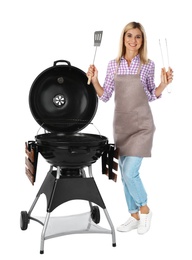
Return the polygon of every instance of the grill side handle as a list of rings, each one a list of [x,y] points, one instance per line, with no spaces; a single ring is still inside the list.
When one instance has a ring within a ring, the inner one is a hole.
[[[108,144],[103,154],[102,155],[102,174],[103,174],[107,175],[110,180],[117,181],[117,176],[116,172],[118,171],[118,166],[119,150],[120,149],[116,148],[114,144]]]
[[[37,167],[38,157],[38,146],[37,146],[35,141],[27,141],[29,142],[25,142],[25,172],[28,178],[32,184],[33,185],[34,185],[36,178]]]

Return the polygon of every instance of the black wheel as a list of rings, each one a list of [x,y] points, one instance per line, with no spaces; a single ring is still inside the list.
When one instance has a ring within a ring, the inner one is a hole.
[[[93,206],[91,210],[91,217],[93,221],[97,224],[100,222],[100,211],[98,206]]]
[[[27,211],[22,211],[20,217],[20,224],[21,230],[26,230],[28,226],[29,221],[29,217]]]

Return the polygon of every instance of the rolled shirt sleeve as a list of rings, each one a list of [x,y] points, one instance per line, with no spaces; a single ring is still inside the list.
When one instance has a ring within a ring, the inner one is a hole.
[[[103,95],[100,98],[102,101],[107,102],[111,97],[113,93],[115,84],[114,79],[115,73],[117,66],[116,62],[113,61],[115,60],[113,60],[108,63],[107,71],[103,87],[104,91]]]

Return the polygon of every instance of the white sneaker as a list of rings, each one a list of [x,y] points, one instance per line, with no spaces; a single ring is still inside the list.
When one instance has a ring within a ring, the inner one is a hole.
[[[151,223],[152,214],[151,210],[148,214],[140,214],[140,222],[137,230],[138,234],[144,234],[149,231]]]
[[[127,232],[133,230],[133,229],[137,229],[139,224],[139,220],[137,220],[133,217],[131,216],[125,223],[118,227],[117,226],[117,231],[123,232]]]

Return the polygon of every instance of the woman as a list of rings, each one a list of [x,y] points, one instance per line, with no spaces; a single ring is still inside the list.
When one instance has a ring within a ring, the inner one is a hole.
[[[120,45],[118,57],[114,60],[111,60],[108,65],[105,81],[102,88],[98,80],[98,69],[92,64],[88,70],[87,75],[91,80],[94,87],[98,95],[102,101],[106,102],[111,98],[113,91],[115,95],[114,99],[115,103],[114,118],[113,126],[114,130],[114,140],[116,145],[120,151],[120,155],[119,162],[126,201],[128,206],[128,210],[131,215],[127,221],[116,229],[119,231],[124,232],[137,229],[138,234],[144,234],[149,230],[151,221],[152,213],[147,203],[147,194],[140,178],[139,171],[143,157],[151,157],[151,152],[155,128],[149,102],[155,100],[160,97],[163,91],[173,79],[173,72],[170,67],[167,72],[164,67],[161,72],[161,82],[157,88],[154,83],[155,63],[147,58],[147,44],[145,31],[142,25],[136,22],[131,22],[124,27],[120,39]]]

